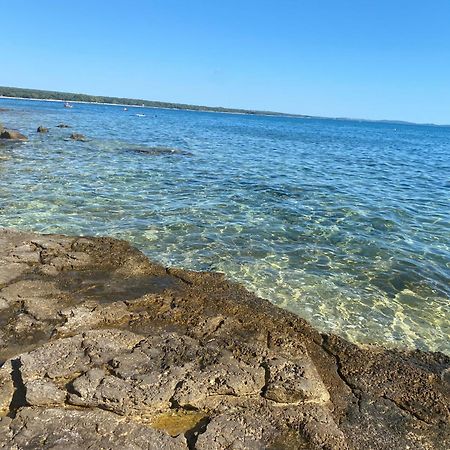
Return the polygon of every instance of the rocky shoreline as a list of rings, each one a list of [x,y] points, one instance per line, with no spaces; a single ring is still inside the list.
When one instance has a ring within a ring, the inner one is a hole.
[[[82,449],[87,448],[136,449],[450,449],[449,424],[450,358],[442,354],[375,347],[361,348],[334,335],[321,334],[302,319],[259,298],[220,274],[168,269],[151,262],[126,242],[109,238],[72,237],[0,230],[0,449]]]

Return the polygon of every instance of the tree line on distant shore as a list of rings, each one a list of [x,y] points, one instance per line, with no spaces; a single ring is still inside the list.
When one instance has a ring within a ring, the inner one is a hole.
[[[40,99],[59,100],[69,102],[75,102],[77,101],[95,103],[105,103],[129,105],[190,110],[218,112],[224,112],[250,114],[264,114],[290,116],[295,115],[266,111],[261,111],[241,109],[202,106],[194,105],[136,99],[102,96],[96,96],[84,94],[30,89],[11,87],[0,87],[0,96],[7,97],[12,97],[34,99]]]

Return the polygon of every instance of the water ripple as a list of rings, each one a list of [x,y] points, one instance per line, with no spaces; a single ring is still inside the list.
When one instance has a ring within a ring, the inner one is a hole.
[[[11,111],[0,113],[0,122],[27,132],[31,139],[27,144],[0,146],[0,225],[46,232],[117,236],[131,241],[151,257],[164,263],[193,269],[221,271],[277,305],[300,314],[322,330],[333,331],[359,343],[376,342],[450,352],[449,336],[450,254],[450,128],[341,121],[263,117],[146,109],[146,117],[138,117],[132,108],[126,113],[119,107],[77,105],[69,111],[54,103],[1,100]],[[88,143],[64,140],[75,130],[89,137]],[[34,130],[40,125],[51,127],[49,135],[37,135]],[[73,125],[70,131],[55,127],[61,121]]]

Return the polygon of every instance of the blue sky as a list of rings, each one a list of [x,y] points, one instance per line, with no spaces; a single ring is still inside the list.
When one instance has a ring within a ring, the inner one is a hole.
[[[2,15],[0,38],[2,53],[0,65],[0,85],[25,87],[208,105],[271,110],[315,115],[383,119],[396,119],[450,124],[450,0],[421,1],[415,0],[314,0],[306,1],[272,0],[219,0],[142,0],[104,1],[0,0]]]

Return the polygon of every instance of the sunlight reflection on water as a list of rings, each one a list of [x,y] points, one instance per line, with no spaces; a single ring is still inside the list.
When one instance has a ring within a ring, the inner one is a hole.
[[[0,121],[27,133],[31,140],[24,145],[0,147],[0,226],[74,234],[109,235],[128,239],[154,260],[191,269],[222,271],[261,296],[304,317],[323,331],[333,331],[359,343],[399,344],[450,353],[449,333],[450,257],[450,128],[424,126],[266,117],[146,109],[146,117],[137,117],[135,108],[125,112],[120,107],[77,105],[69,111],[54,103],[0,100],[10,111],[0,113]],[[132,150],[142,146],[172,148],[183,152],[144,153]],[[74,131],[87,135],[89,142],[76,142],[65,139]],[[51,127],[49,135],[40,136],[34,132],[39,124]],[[60,122],[70,123],[72,130],[54,128]]]

